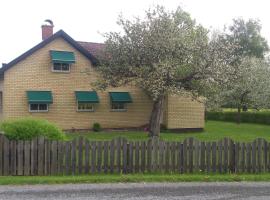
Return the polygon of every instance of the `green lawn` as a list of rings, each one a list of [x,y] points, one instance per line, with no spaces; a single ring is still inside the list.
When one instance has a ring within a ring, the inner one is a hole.
[[[57,184],[80,183],[107,183],[130,182],[211,182],[224,181],[228,182],[251,181],[270,181],[270,173],[264,173],[262,174],[209,174],[210,175],[202,174],[129,174],[125,175],[121,174],[120,175],[114,174],[101,174],[95,175],[73,176],[2,176],[0,180],[0,185],[22,185],[45,184]]]
[[[186,139],[184,138],[193,137],[205,141],[209,141],[218,140],[227,137],[237,141],[252,141],[256,138],[264,138],[270,141],[270,126],[266,125],[252,124],[247,124],[243,123],[239,125],[235,123],[216,121],[207,121],[204,132],[192,133],[161,133],[161,138],[165,140],[172,141],[180,141]],[[82,133],[78,133],[68,134],[68,139],[72,139],[72,138],[80,136],[84,136],[92,140],[110,140],[117,137],[122,136],[120,137],[125,137],[129,140],[148,140],[147,132],[121,131],[123,132],[98,132]]]

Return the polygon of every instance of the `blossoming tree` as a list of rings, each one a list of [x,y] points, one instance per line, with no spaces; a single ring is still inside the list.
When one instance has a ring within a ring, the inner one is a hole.
[[[209,39],[207,30],[193,20],[188,13],[179,8],[174,11],[168,11],[159,5],[153,9],[147,10],[144,18],[137,18],[130,20],[119,17],[118,24],[122,28],[122,32],[110,32],[105,34],[106,40],[105,59],[101,59],[99,69],[102,79],[94,83],[96,87],[105,89],[108,86],[116,87],[128,84],[132,84],[144,90],[153,101],[153,106],[151,116],[149,120],[149,136],[159,136],[160,130],[160,123],[163,110],[164,100],[165,96],[169,94],[191,95],[195,99],[216,84],[223,84],[229,81],[230,68],[227,64],[232,62],[231,50],[232,46],[228,43],[220,41],[218,36]]]

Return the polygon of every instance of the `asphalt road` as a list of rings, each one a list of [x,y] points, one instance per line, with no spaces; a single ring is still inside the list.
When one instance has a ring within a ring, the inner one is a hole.
[[[83,184],[51,185],[18,186],[0,186],[0,200],[13,200],[17,199],[24,200],[42,200],[49,199],[72,200],[92,200],[101,199],[105,200],[109,199],[142,200],[158,200],[160,199],[177,200],[181,199],[186,200],[213,200],[234,199],[257,200],[270,199],[270,183],[252,183],[250,182],[246,183],[136,183],[104,184]]]

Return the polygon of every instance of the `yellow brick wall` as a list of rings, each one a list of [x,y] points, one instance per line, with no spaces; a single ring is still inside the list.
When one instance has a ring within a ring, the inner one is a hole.
[[[0,121],[4,120],[3,119],[3,97],[2,99],[3,95],[3,93],[4,87],[3,89],[4,83],[4,81],[3,76],[0,76]]]
[[[88,59],[61,38],[58,38],[6,71],[4,75],[4,84],[1,84],[3,92],[3,108],[2,119],[8,119],[29,116],[40,118],[44,118],[54,122],[64,129],[86,129],[91,128],[94,122],[99,122],[103,128],[138,127],[148,123],[152,107],[152,102],[147,95],[139,89],[135,87],[112,88],[104,92],[97,92],[101,103],[95,104],[95,112],[77,112],[76,101],[74,91],[87,91],[91,90],[91,83],[98,78],[98,75]],[[169,128],[201,128],[204,124],[203,106],[201,105],[179,97],[168,97],[168,102],[165,103],[165,109],[163,119]],[[52,91],[53,97],[53,104],[50,105],[49,112],[43,113],[30,113],[28,110],[28,103],[26,95],[26,90],[47,90]],[[55,50],[72,51],[75,53],[76,63],[72,65],[70,73],[55,73],[51,72],[51,61],[49,53],[50,50]],[[110,112],[110,106],[109,91],[129,91],[134,102],[127,105],[127,112]],[[90,75],[82,72],[87,68],[91,71]]]
[[[165,107],[165,112],[167,116],[166,120],[167,128],[171,129],[192,128],[204,128],[204,122],[205,124],[204,117],[204,104],[190,98],[181,96],[173,95],[169,95],[167,98],[166,109]]]
[[[134,102],[127,105],[127,112],[110,112],[110,101],[108,92],[98,92],[100,103],[96,104],[95,108],[95,112],[76,112],[76,99],[73,91],[84,91],[91,90],[91,82],[97,78],[94,68],[89,60],[62,39],[60,38],[55,40],[11,68],[5,72],[4,79],[4,95],[3,100],[4,104],[3,113],[5,119],[15,118],[29,116],[44,118],[54,122],[64,129],[69,129],[74,128],[83,129],[90,128],[94,122],[99,122],[102,127],[136,127],[148,123],[149,117],[151,111],[152,103],[150,99],[140,90],[134,87],[124,88],[118,88],[108,89],[108,91],[129,91]],[[50,105],[49,112],[43,113],[29,113],[28,108],[28,103],[26,95],[26,90],[47,90],[52,91],[53,97],[53,104]],[[57,50],[72,51],[75,53],[76,63],[72,65],[70,73],[55,73],[51,72],[51,62],[49,52],[51,50]],[[82,73],[86,68],[90,69],[91,75]]]

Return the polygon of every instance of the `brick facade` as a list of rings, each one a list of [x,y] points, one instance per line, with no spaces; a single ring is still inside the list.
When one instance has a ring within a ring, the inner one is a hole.
[[[99,122],[103,128],[111,128],[138,127],[147,124],[149,119],[152,108],[152,102],[146,94],[136,87],[110,88],[105,92],[98,92],[100,102],[95,105],[95,112],[77,112],[75,91],[87,91],[91,90],[91,82],[95,81],[98,77],[95,68],[87,58],[74,48],[62,38],[57,38],[15,65],[4,73],[4,81],[0,81],[0,87],[3,93],[3,109],[1,119],[9,119],[29,116],[48,119],[50,121],[54,122],[64,129],[87,129],[91,127],[94,122]],[[163,119],[168,128],[204,128],[204,106],[197,102],[193,102],[189,99],[169,96],[165,105],[165,109]],[[30,113],[28,109],[28,101],[26,95],[26,90],[47,90],[52,91],[53,97],[53,104],[50,105],[49,112],[41,113]],[[51,60],[49,52],[51,50],[73,51],[77,62],[71,66],[70,73],[55,73],[51,71]],[[108,91],[126,91],[130,93],[134,102],[127,105],[127,112],[112,112],[110,108],[110,101]],[[87,69],[91,71],[90,75],[83,72]]]
[[[169,129],[190,129],[203,128],[205,123],[204,116],[204,104],[196,100],[192,100],[191,98],[173,95],[171,95],[167,97],[166,108],[166,121],[165,123]]]

